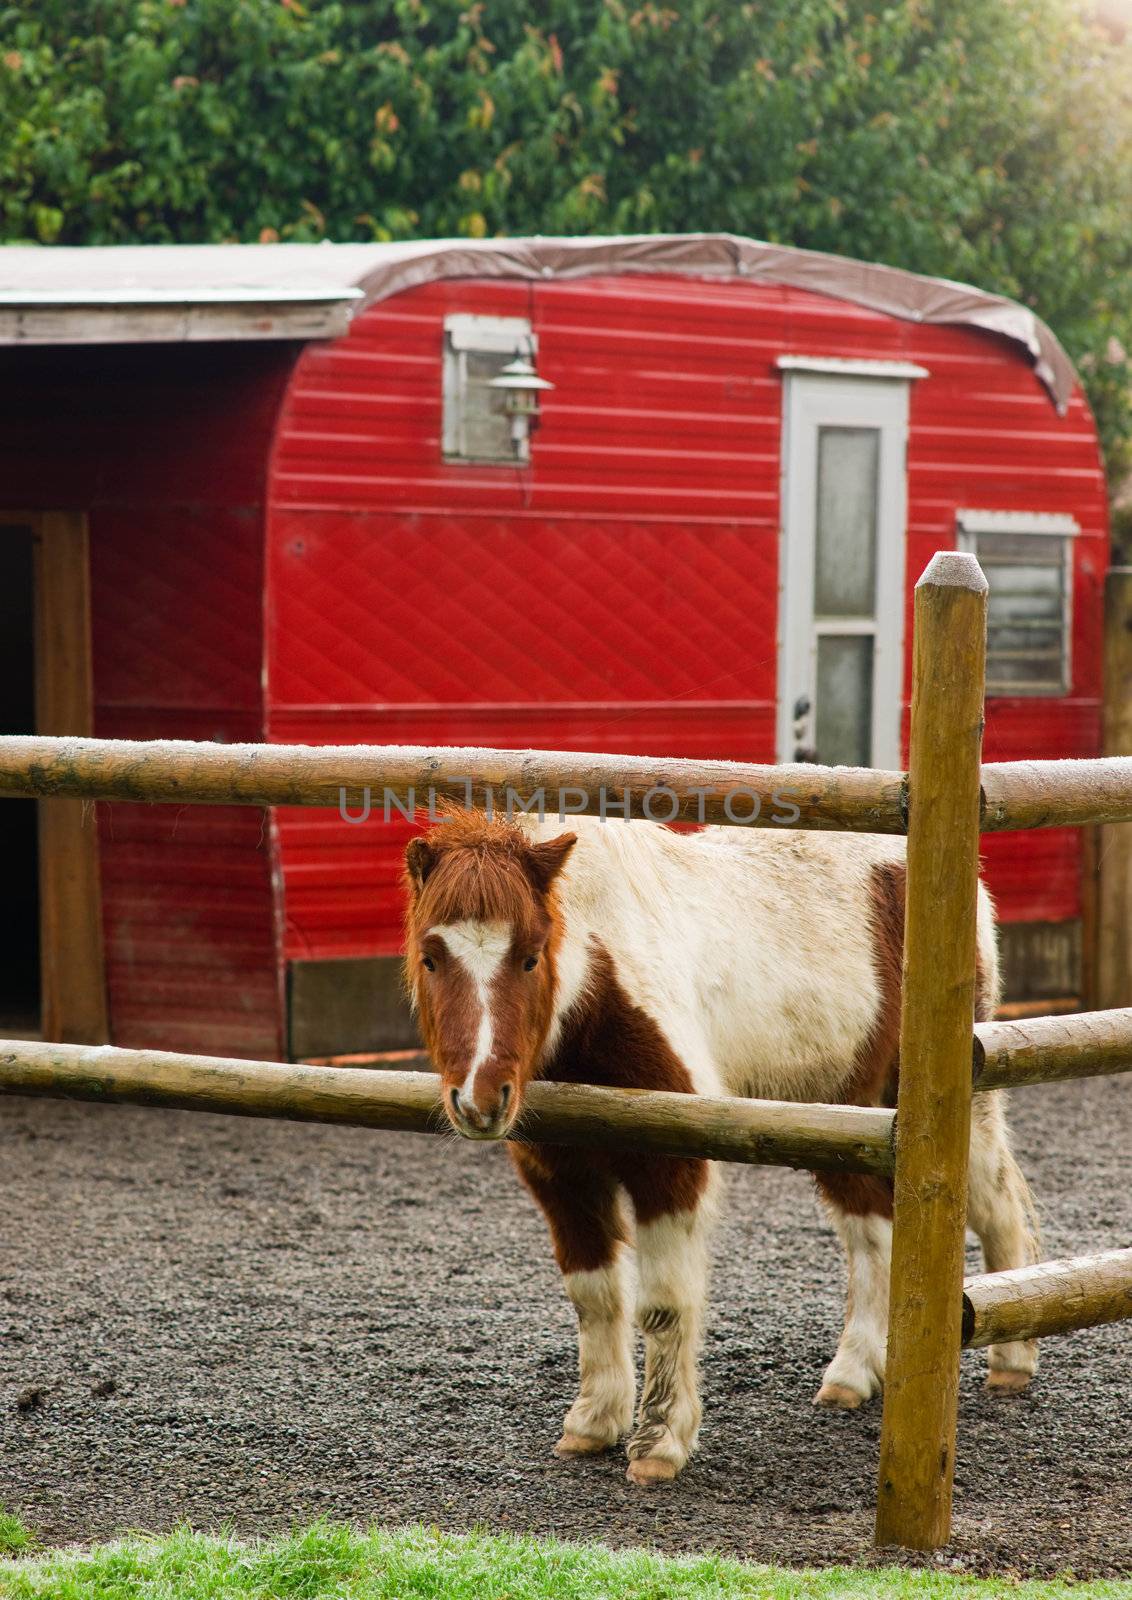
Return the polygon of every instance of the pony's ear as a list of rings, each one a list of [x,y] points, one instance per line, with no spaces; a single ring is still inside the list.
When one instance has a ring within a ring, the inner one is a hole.
[[[414,893],[420,893],[436,864],[437,856],[435,849],[425,837],[417,836],[410,840],[405,852],[405,864],[410,883]]]
[[[538,891],[545,893],[564,865],[577,841],[577,836],[571,832],[550,840],[530,846],[526,854],[527,872]]]

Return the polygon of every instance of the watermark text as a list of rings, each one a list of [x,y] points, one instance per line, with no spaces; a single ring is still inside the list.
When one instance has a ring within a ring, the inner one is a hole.
[[[498,817],[512,823],[519,815],[533,815],[543,824],[549,815],[564,824],[571,816],[592,815],[602,821],[638,818],[657,823],[725,821],[738,826],[775,824],[791,828],[801,818],[800,795],[789,789],[774,790],[768,797],[745,785],[721,790],[712,786],[695,786],[680,792],[666,785],[656,785],[635,794],[628,788],[612,789],[602,784],[595,792],[572,784],[553,789],[541,787],[525,795],[508,785],[501,794],[492,786],[477,787],[471,778],[456,776],[440,790],[430,785],[427,790],[382,788],[379,798],[368,785],[359,793],[340,787],[338,809],[341,820],[355,826],[377,820],[387,824],[397,820],[412,822],[424,817],[433,825],[450,821],[454,807],[483,810],[490,819]],[[453,793],[463,787],[463,796]]]

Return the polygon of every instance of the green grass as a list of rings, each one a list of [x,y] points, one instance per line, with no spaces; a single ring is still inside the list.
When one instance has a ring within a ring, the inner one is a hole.
[[[0,1505],[0,1557],[20,1554],[28,1550],[32,1542],[31,1535],[19,1518],[8,1513]]]
[[[245,1543],[181,1529],[164,1538],[137,1537],[83,1551],[20,1555],[0,1563],[0,1595],[6,1600],[740,1600],[993,1600],[1079,1600],[1083,1594],[1108,1600],[1132,1600],[1132,1582],[1101,1583],[984,1581],[943,1573],[899,1569],[792,1571],[747,1565],[710,1556],[672,1560],[641,1549],[615,1553],[598,1546],[577,1546],[497,1535],[455,1536],[420,1527],[362,1533],[342,1525],[321,1523],[282,1540]],[[0,1517],[0,1528],[10,1522],[17,1535],[5,1548],[14,1553],[26,1547],[29,1536],[15,1518]]]

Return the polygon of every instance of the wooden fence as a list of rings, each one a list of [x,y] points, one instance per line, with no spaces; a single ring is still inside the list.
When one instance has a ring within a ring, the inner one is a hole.
[[[891,1305],[876,1523],[877,1543],[932,1549],[949,1539],[961,1347],[1047,1335],[1132,1316],[1132,1250],[1123,1250],[963,1280],[971,1091],[1132,1070],[1132,1010],[974,1026],[975,918],[979,831],[1132,821],[1132,758],[981,765],[987,585],[973,556],[943,551],[934,558],[916,588],[910,772],[763,766],[559,753],[393,747],[226,746],[28,737],[0,739],[0,795],[189,803],[424,808],[441,801],[530,807],[541,793],[547,809],[698,822],[908,833],[908,858],[900,1085],[897,1109],[813,1106],[538,1083],[531,1086],[524,1137],[807,1168],[892,1174],[895,1188]],[[23,1041],[0,1041],[0,1091],[422,1131],[441,1127],[435,1079],[426,1072],[374,1072]]]

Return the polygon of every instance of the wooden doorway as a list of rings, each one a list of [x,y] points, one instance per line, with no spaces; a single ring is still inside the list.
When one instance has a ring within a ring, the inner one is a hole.
[[[37,1034],[50,1041],[104,1043],[109,1037],[104,963],[97,831],[93,807],[80,800],[0,801],[0,841],[5,873],[12,872],[19,894],[0,953],[13,956],[11,994],[0,994],[0,1027]],[[0,694],[2,732],[89,736],[93,730],[88,521],[82,512],[0,512],[0,625],[9,629],[0,664],[6,676]]]

